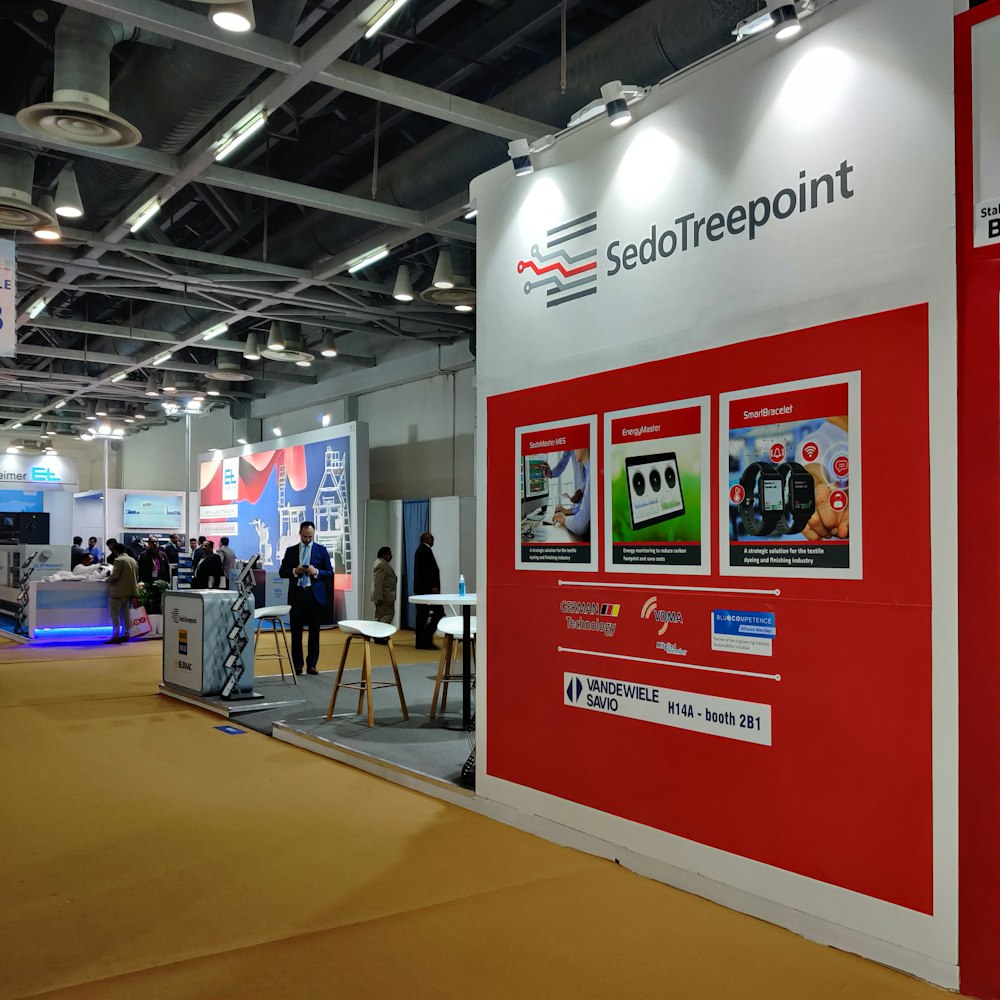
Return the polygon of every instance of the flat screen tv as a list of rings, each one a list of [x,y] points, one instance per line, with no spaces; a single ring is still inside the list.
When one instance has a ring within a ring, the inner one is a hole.
[[[182,502],[182,495],[155,495],[130,493],[125,494],[122,525],[125,530],[134,530],[157,529],[177,531],[183,527]]]

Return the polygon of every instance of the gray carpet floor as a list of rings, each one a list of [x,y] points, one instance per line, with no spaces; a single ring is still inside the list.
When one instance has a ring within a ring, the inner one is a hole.
[[[461,684],[454,682],[449,693],[446,713],[439,711],[434,719],[429,716],[436,667],[434,663],[400,664],[400,676],[410,719],[403,721],[396,687],[378,688],[373,693],[375,727],[368,728],[366,710],[357,716],[358,691],[343,688],[338,696],[335,714],[329,722],[325,718],[337,671],[323,671],[318,675],[301,675],[294,686],[287,674],[284,683],[279,676],[256,677],[254,691],[265,694],[267,701],[305,699],[299,703],[240,714],[232,723],[270,735],[275,722],[280,722],[302,733],[319,737],[421,774],[456,783],[471,748],[470,736],[460,730],[462,698]],[[392,681],[391,667],[373,667],[373,682]],[[359,681],[360,669],[345,671],[345,681]]]

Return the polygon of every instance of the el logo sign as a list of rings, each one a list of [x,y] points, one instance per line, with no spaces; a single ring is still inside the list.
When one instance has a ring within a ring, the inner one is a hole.
[[[31,478],[32,482],[52,483],[60,482],[60,477],[50,469],[43,467],[31,467]]]
[[[234,470],[227,468],[224,471],[224,485],[228,487],[234,486],[236,483],[236,476]]]

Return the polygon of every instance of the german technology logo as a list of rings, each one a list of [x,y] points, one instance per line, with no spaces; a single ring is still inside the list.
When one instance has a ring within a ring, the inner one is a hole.
[[[546,307],[553,307],[597,293],[597,248],[596,243],[597,211],[579,217],[547,231],[544,254],[537,243],[531,247],[531,259],[518,261],[517,274],[534,273],[523,285],[526,296],[537,289],[545,289]]]

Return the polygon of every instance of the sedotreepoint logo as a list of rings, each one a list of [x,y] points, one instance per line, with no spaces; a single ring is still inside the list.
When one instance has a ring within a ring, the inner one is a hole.
[[[537,243],[532,246],[530,259],[517,262],[517,274],[531,273],[523,288],[526,295],[537,289],[545,288],[547,308],[597,293],[597,249],[596,245],[597,211],[579,217],[547,231],[544,254]]]

